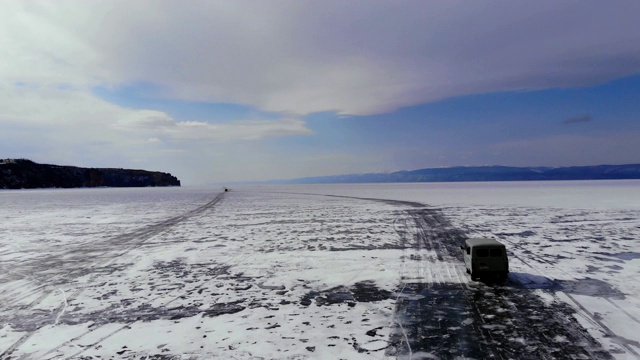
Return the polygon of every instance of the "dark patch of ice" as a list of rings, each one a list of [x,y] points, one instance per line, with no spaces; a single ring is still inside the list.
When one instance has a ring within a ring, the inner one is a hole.
[[[550,242],[575,242],[579,240],[580,239],[549,239]]]
[[[518,272],[511,272],[508,276],[508,281],[504,284],[515,288],[538,289],[558,289],[559,285],[555,281],[544,276]]]
[[[528,230],[520,232],[509,232],[497,233],[494,235],[499,236],[506,236],[510,237],[514,236],[525,237],[529,237],[534,236],[537,234],[535,232]]]
[[[346,303],[351,307],[357,302],[371,302],[385,300],[391,298],[392,292],[378,288],[373,281],[363,281],[355,284],[351,287],[340,286],[320,291],[311,291],[301,298],[300,305],[309,306],[314,300],[318,306]]]
[[[589,265],[587,265],[587,266],[586,272],[588,273],[592,273],[597,272],[601,269],[600,268],[595,266]]]
[[[609,284],[601,280],[589,278],[583,278],[585,279],[565,280],[558,280],[556,281],[564,292],[577,295],[596,296],[607,298],[625,299],[625,295],[620,291]]]
[[[264,285],[264,282],[262,282],[257,284],[257,285],[260,289],[277,290],[285,290],[285,286],[283,285],[275,286],[277,285]]]
[[[396,313],[400,324],[391,335],[385,355],[403,358],[410,353],[427,353],[439,358],[481,358],[591,358],[612,359],[608,352],[579,325],[572,315],[576,312],[569,305],[557,302],[550,304],[545,303],[528,289],[520,289],[507,286],[489,286],[481,284],[470,288],[457,284],[409,284],[403,286],[403,296],[399,296],[396,306]],[[567,342],[557,343],[548,341],[556,337],[565,338]]]
[[[610,254],[608,255],[614,257],[624,260],[629,260],[640,259],[640,253],[634,252],[622,252],[624,253]]]
[[[624,261],[618,259],[605,257],[599,256],[591,256],[591,258],[592,258],[599,261],[613,262],[618,263],[624,263]],[[608,255],[606,256],[611,256],[610,254],[598,253],[596,254]]]
[[[378,288],[373,281],[363,281],[355,284],[351,289],[355,300],[359,302],[367,302],[380,301],[388,299],[392,297],[392,292]]]

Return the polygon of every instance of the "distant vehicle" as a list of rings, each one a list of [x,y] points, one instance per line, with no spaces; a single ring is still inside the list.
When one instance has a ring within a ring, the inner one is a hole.
[[[464,259],[466,270],[471,276],[472,281],[481,278],[496,278],[503,282],[506,278],[509,271],[508,259],[505,245],[492,238],[472,238],[466,240],[464,246],[460,246],[464,253]]]
[[[228,192],[230,190],[226,187],[224,187],[224,192]]]

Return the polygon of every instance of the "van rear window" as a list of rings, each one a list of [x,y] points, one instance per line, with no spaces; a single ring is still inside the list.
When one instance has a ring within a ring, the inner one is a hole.
[[[502,249],[491,249],[490,251],[490,255],[493,257],[502,257]]]
[[[479,249],[476,251],[476,255],[479,257],[485,257],[489,256],[489,250],[487,249]]]

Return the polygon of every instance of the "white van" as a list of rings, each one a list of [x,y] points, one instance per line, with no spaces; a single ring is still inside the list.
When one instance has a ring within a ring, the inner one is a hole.
[[[466,270],[471,276],[472,280],[491,277],[504,281],[507,277],[509,270],[508,260],[505,245],[492,238],[472,238],[466,240],[464,246],[461,247],[464,253],[464,259]]]

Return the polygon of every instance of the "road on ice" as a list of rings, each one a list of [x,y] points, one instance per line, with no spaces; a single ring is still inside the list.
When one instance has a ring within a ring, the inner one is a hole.
[[[597,289],[600,298],[617,307],[617,314],[640,326],[636,315],[615,304],[625,295],[598,279],[554,279],[539,268],[547,260],[526,250],[526,244],[513,242],[510,251],[513,272],[504,284],[472,283],[465,271],[459,246],[472,231],[450,221],[452,211],[465,213],[466,209],[441,209],[417,203],[335,195],[249,190],[211,194],[207,192],[175,193],[150,214],[149,205],[160,193],[154,191],[105,189],[50,194],[63,198],[67,206],[34,208],[18,200],[1,213],[9,220],[0,225],[0,301],[0,359],[100,358],[197,359],[220,358],[252,359],[267,358],[292,359],[317,358],[345,359],[504,358],[550,358],[601,359],[638,357],[638,340],[621,335],[583,300],[581,288]],[[95,200],[96,194],[135,196],[139,201],[124,201],[114,204],[113,195]],[[599,333],[613,341],[604,344],[593,336]]]

